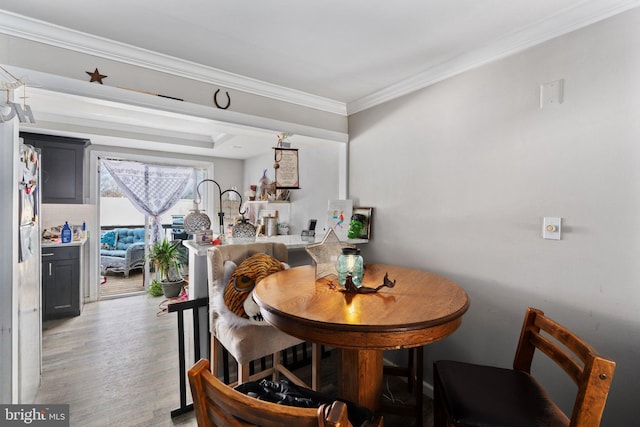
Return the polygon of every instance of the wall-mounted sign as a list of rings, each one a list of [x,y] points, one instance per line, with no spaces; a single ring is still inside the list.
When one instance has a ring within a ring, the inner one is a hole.
[[[299,189],[298,149],[284,148],[274,148],[275,152],[275,162],[278,166],[275,170],[275,177],[276,189]]]

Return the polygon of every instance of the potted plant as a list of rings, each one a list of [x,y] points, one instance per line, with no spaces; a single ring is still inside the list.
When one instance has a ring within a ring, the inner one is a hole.
[[[144,260],[151,262],[155,267],[156,273],[160,280],[165,297],[174,297],[178,296],[182,287],[184,280],[180,272],[180,267],[185,260],[185,256],[180,246],[182,241],[178,240],[170,243],[166,238],[152,246]]]

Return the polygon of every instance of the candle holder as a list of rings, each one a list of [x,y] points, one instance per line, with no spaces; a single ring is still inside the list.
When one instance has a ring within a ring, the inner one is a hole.
[[[225,193],[235,193],[240,199],[240,203],[238,211],[242,217],[246,212],[241,210],[242,204],[242,196],[235,189],[229,189],[222,191],[221,187],[215,180],[209,179],[204,179],[196,186],[197,199],[194,199],[194,208],[184,219],[184,228],[187,233],[195,235],[197,233],[209,229],[211,225],[211,220],[203,211],[199,210],[199,205],[202,200],[199,188],[204,182],[211,182],[215,184],[218,189],[219,197],[219,201],[218,206],[219,210],[218,214],[219,220],[219,234],[224,234],[224,213],[222,209],[222,198]]]
[[[361,287],[364,274],[364,266],[363,259],[358,248],[351,248],[347,247],[342,249],[337,261],[336,268],[338,275],[338,283],[346,288]]]

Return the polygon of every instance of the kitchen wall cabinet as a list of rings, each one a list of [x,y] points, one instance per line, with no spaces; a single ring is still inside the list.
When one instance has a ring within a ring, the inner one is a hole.
[[[71,317],[80,315],[80,250],[82,246],[75,245],[71,246],[42,247],[42,270],[43,320],[65,317]]]
[[[31,145],[41,150],[41,171],[42,193],[42,203],[79,204],[84,203],[83,190],[83,166],[84,150],[91,140],[25,132],[21,132],[19,137],[23,138],[25,144]]]

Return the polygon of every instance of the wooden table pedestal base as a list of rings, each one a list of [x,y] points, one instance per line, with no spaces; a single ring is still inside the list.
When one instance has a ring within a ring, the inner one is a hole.
[[[365,407],[377,413],[380,407],[380,402],[383,389],[383,350],[341,349],[341,355],[339,368],[340,382],[339,396]]]

